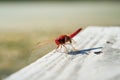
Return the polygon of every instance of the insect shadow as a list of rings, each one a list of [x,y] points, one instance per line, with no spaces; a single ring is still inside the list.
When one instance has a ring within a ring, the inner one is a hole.
[[[73,51],[68,52],[69,55],[74,55],[81,54],[85,54],[89,55],[89,52],[93,50],[102,49],[104,47],[96,47],[98,48],[93,48],[81,50]],[[93,53],[98,54],[102,53],[102,51],[101,51],[98,51]]]

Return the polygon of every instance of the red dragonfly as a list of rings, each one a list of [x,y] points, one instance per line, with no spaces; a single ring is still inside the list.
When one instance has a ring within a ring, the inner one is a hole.
[[[69,35],[61,35],[55,39],[54,39],[56,46],[57,44],[56,50],[57,52],[61,52],[62,51],[58,51],[58,49],[59,47],[60,49],[59,50],[61,50],[62,47],[64,47],[66,50],[69,55],[70,54],[74,54],[72,55],[79,54],[88,54],[87,51],[89,52],[89,51],[97,49],[102,49],[102,47],[93,48],[81,50],[76,50],[72,45],[73,38],[80,32],[82,31],[82,28],[77,29],[76,31]],[[37,55],[38,59],[40,54],[39,55],[40,51],[42,53],[44,53],[42,52],[47,53],[46,51],[48,50],[49,52],[48,46],[49,44],[47,43],[50,43],[50,49],[51,47],[51,43],[48,41],[53,41],[53,39],[51,40],[45,41],[47,42],[44,44],[45,43],[40,43],[40,42],[36,45],[38,45],[37,48],[39,48],[39,51],[37,51],[35,52],[39,54]],[[68,49],[65,44],[68,44],[66,43],[70,43],[72,47],[74,50],[73,52],[73,50],[69,51],[70,49],[68,51]],[[97,51],[99,52],[94,52],[95,54],[99,54],[103,52],[101,51]],[[33,59],[33,54],[30,59],[30,61],[32,57]],[[47,44],[47,49],[45,45],[46,44]],[[35,56],[36,60],[37,58],[36,57],[36,53]],[[63,52],[61,53],[67,53],[65,52]],[[43,55],[44,54],[40,55],[43,56]],[[42,47],[40,48],[38,47]]]
[[[53,39],[47,40],[43,42],[39,42],[35,45],[38,45],[34,47],[32,51],[33,54],[30,55],[29,61],[31,62],[36,60],[40,57],[41,57],[47,53],[51,50],[55,48],[54,44],[55,45],[56,43],[57,46],[55,52],[61,52],[61,48],[64,47],[68,53],[68,49],[65,45],[66,43],[70,43],[72,45],[71,43],[73,42],[73,37],[74,37],[83,29],[81,28],[77,29],[76,31],[69,35],[61,35],[55,39]],[[55,44],[51,43],[54,42],[55,42]],[[72,47],[75,49],[73,46]]]
[[[54,40],[56,45],[57,45],[56,50],[57,51],[59,50],[57,50],[59,47],[62,48],[62,46],[65,47],[66,51],[67,49],[68,48],[64,45],[68,42],[69,42],[74,49],[75,51],[75,49],[72,45],[73,44],[71,44],[73,39],[72,38],[76,36],[82,29],[83,28],[80,28],[76,30],[76,31],[69,35],[61,35],[55,39]],[[38,48],[43,45],[44,45],[44,43],[40,43],[40,42],[36,44],[39,45],[35,47],[37,48],[38,46]],[[49,43],[50,39],[48,42],[47,40],[45,44]],[[54,39],[51,40],[52,42],[53,40]]]

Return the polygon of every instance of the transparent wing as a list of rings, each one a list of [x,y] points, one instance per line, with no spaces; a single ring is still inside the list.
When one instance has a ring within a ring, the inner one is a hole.
[[[53,40],[47,40],[43,42],[39,42],[34,46],[28,61],[31,62],[32,62],[38,59],[46,54],[56,48],[56,45]]]

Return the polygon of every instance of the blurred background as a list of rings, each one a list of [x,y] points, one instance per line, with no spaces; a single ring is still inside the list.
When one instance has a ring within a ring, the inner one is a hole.
[[[88,26],[120,26],[120,2],[116,0],[101,1],[97,0],[57,0],[51,1],[53,0],[19,0],[0,0],[0,80],[19,70],[29,64],[41,57],[56,47],[53,39],[62,34],[67,34],[71,33],[80,27],[86,28]],[[38,48],[36,48],[32,50],[36,45],[35,44],[40,41],[42,45]]]

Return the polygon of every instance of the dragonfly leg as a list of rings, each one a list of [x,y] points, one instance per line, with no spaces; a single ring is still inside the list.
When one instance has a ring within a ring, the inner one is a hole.
[[[62,52],[61,52],[61,48],[64,47],[66,48],[64,49],[68,52],[69,52],[67,48],[63,43],[62,45],[58,45],[56,49],[55,48],[55,52],[57,52],[64,53]],[[59,50],[58,51],[58,49],[59,49]]]
[[[75,48],[72,44],[72,40],[75,42],[72,38],[69,40],[71,46],[75,52],[77,49],[75,49]]]
[[[62,53],[61,51],[62,45],[58,45],[56,49],[55,48],[55,52],[59,52]],[[58,49],[59,49],[59,50],[58,51]]]
[[[77,43],[74,39],[70,39],[74,42],[72,43]]]
[[[73,49],[73,51],[77,51],[77,49],[71,44],[70,44]]]
[[[63,53],[61,51],[62,46],[61,44],[60,47],[59,52]]]
[[[55,52],[60,52],[58,50],[60,46],[61,45],[58,45],[55,50]]]
[[[68,52],[69,52],[66,46],[63,44],[63,45],[65,48],[68,54]]]

